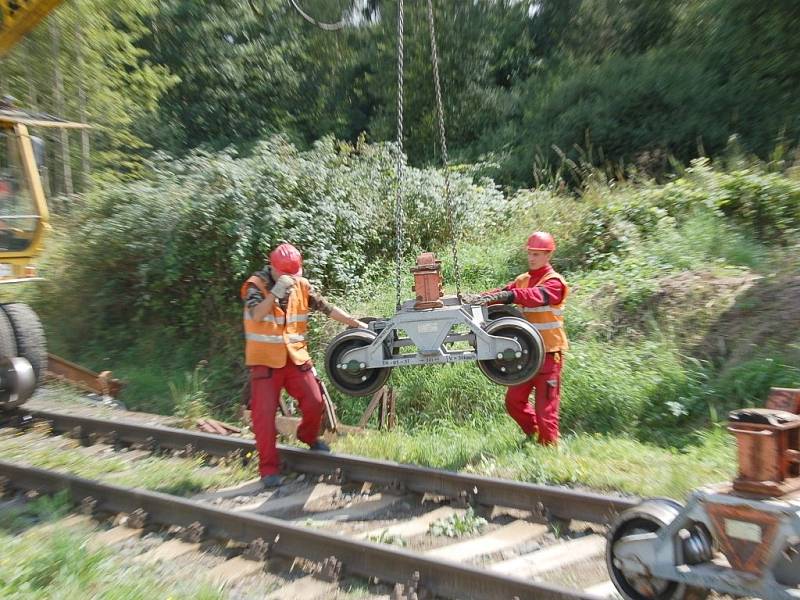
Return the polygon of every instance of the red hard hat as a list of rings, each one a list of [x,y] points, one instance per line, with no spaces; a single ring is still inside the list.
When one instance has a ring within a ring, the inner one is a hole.
[[[553,252],[556,249],[556,245],[554,239],[551,234],[539,231],[541,232],[535,232],[529,236],[527,243],[527,250],[537,250]]]
[[[287,243],[283,243],[278,246],[270,253],[269,258],[271,266],[283,273],[293,276],[298,276],[302,275],[302,256],[298,249],[291,244]]]

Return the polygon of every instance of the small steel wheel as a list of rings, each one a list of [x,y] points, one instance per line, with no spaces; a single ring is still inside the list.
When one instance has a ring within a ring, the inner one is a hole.
[[[0,360],[0,409],[10,409],[22,405],[32,394],[36,386],[36,377],[32,365],[27,359],[20,357],[5,357]]]
[[[517,341],[522,347],[521,356],[500,357],[495,359],[478,361],[478,367],[485,376],[495,383],[506,386],[518,385],[531,379],[540,371],[544,358],[545,351],[543,341],[541,336],[531,324],[522,319],[511,317],[502,317],[495,320],[489,321],[485,328],[486,332],[494,336],[509,338]]]
[[[337,389],[351,396],[365,396],[374,393],[384,385],[391,372],[391,367],[369,369],[351,365],[345,365],[341,360],[345,353],[353,349],[370,345],[377,336],[375,332],[362,329],[348,329],[335,336],[327,347],[325,357],[325,366],[331,382]]]
[[[611,527],[607,536],[606,561],[610,578],[621,595],[628,600],[701,600],[708,595],[709,590],[637,573],[627,572],[622,568],[614,553],[614,544],[628,536],[656,532],[668,525],[680,514],[683,505],[670,499],[657,498],[648,500],[622,513]]]

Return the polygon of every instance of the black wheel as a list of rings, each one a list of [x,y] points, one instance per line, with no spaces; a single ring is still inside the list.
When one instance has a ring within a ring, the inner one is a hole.
[[[36,312],[25,303],[11,303],[2,305],[3,311],[11,323],[15,336],[17,348],[17,355],[27,359],[33,368],[37,383],[41,381],[47,366],[47,355],[46,340],[43,328]]]
[[[2,310],[0,310],[0,359],[17,356],[17,345],[13,327],[10,320]]]
[[[356,396],[365,396],[374,393],[384,385],[391,372],[391,367],[370,369],[366,368],[342,368],[341,357],[350,350],[370,345],[377,336],[375,332],[362,329],[348,329],[334,337],[327,347],[325,357],[325,366],[331,382],[337,389],[349,395]]]
[[[531,379],[540,371],[544,358],[544,344],[541,336],[531,324],[524,320],[512,317],[503,317],[489,322],[484,330],[491,335],[513,339],[520,343],[522,350],[521,356],[507,357],[478,361],[478,366],[482,373],[493,382],[506,386],[518,385]]]
[[[621,595],[628,600],[701,600],[707,596],[709,591],[703,588],[695,587],[685,584],[636,573],[627,572],[619,567],[614,552],[614,545],[627,536],[656,532],[668,525],[681,513],[682,505],[672,500],[659,498],[646,500],[637,506],[622,513],[611,527],[607,536],[606,561],[610,578]]]
[[[495,320],[504,317],[513,317],[525,320],[523,314],[519,309],[512,305],[506,304],[497,304],[495,305],[491,305],[487,307],[488,317],[489,320]]]

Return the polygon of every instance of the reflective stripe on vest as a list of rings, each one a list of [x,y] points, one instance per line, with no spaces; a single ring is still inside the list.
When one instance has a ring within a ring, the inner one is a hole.
[[[282,316],[267,315],[261,320],[264,322],[282,325],[285,323],[302,322],[308,321],[309,317],[307,314],[302,315],[291,315],[285,318]],[[252,317],[248,309],[245,309],[246,313],[244,319],[248,319],[252,320]]]
[[[560,316],[564,313],[563,309],[557,309],[550,306],[542,306],[538,307],[523,307],[522,310],[523,313],[536,313],[549,312],[557,316]]]
[[[564,307],[569,291],[566,281],[556,272],[550,271],[532,285],[530,275],[526,272],[515,279],[516,288],[531,288],[539,286],[551,279],[558,279],[564,285],[564,293],[561,303],[557,305],[549,305],[534,307],[521,307],[525,319],[533,325],[542,336],[546,352],[559,352],[568,349],[568,342],[563,324]]]
[[[532,322],[531,324],[538,330],[542,331],[547,330],[560,329],[562,326],[562,324],[558,322],[548,323],[540,323]]]
[[[271,313],[260,320],[253,319],[250,310],[245,309],[243,315],[246,361],[247,366],[266,366],[274,368],[282,368],[289,358],[295,364],[302,364],[311,360],[307,350],[306,336],[308,319],[308,303],[310,284],[303,278],[298,278],[289,295],[285,313],[276,300]],[[252,284],[266,297],[267,293],[266,287],[261,277],[253,276],[244,283],[241,290],[241,295],[244,300],[247,294],[247,287]]]
[[[278,324],[282,325],[285,321],[283,317],[276,317],[272,315],[268,315],[263,317],[262,321],[264,322]],[[246,319],[252,320],[252,316],[246,308],[246,313],[244,318]]]
[[[306,337],[304,335],[296,334],[288,334],[284,337],[283,335],[272,335],[252,333],[245,333],[245,339],[272,344],[284,344],[286,341],[285,337],[288,338],[288,341],[294,343],[305,341]]]

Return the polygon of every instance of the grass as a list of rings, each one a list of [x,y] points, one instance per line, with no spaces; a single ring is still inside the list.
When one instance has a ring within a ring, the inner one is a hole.
[[[0,437],[0,459],[50,469],[60,470],[77,476],[119,485],[135,487],[178,495],[188,495],[206,489],[228,486],[255,477],[254,465],[244,467],[237,461],[212,468],[205,466],[201,457],[186,459],[176,459],[154,456],[134,461],[126,461],[123,455],[115,455],[105,458],[63,450],[50,440],[32,441],[29,437],[15,436]]]
[[[85,526],[57,528],[58,520],[70,509],[65,495],[61,494],[54,497],[41,497],[16,510],[8,510],[0,513],[0,544],[3,548],[0,558],[0,597],[7,599],[45,599],[82,600],[86,598],[109,600],[149,600],[156,598],[179,600],[215,600],[225,597],[209,585],[183,578],[156,578],[147,568],[125,563],[115,558],[109,549],[93,550],[86,544],[92,529]],[[55,525],[40,527],[49,523]]]
[[[487,520],[474,514],[473,508],[469,506],[463,515],[457,514],[453,514],[449,516],[435,521],[430,524],[428,531],[429,535],[442,537],[450,537],[452,538],[473,535],[481,532],[487,524]]]
[[[679,450],[642,443],[630,438],[606,435],[575,433],[565,436],[558,448],[546,448],[524,442],[511,419],[498,421],[483,429],[457,428],[419,429],[412,431],[372,432],[363,436],[351,436],[338,440],[336,451],[396,461],[542,484],[558,484],[605,491],[619,491],[638,496],[668,496],[680,499],[697,486],[730,479],[736,469],[732,438],[722,429],[712,429],[697,435],[694,444]]]

